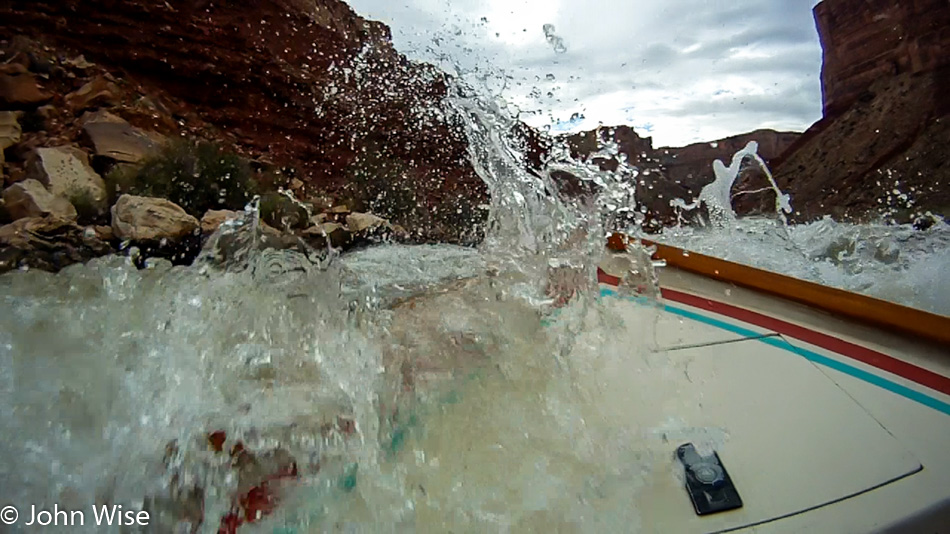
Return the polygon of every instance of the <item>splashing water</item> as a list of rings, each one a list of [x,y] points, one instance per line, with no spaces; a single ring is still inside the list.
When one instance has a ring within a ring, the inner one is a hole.
[[[887,300],[908,306],[950,316],[950,282],[942,274],[950,258],[950,225],[941,220],[925,230],[918,230],[912,225],[839,223],[828,217],[808,224],[789,225],[785,217],[792,209],[790,196],[779,189],[765,163],[757,154],[757,143],[752,142],[735,154],[728,168],[718,160],[712,163],[717,179],[702,190],[698,199],[689,204],[681,199],[674,199],[670,204],[685,211],[694,210],[704,203],[709,210],[712,224],[702,227],[681,226],[664,230],[661,239],[664,243],[692,251]],[[776,196],[775,217],[737,217],[732,207],[731,192],[743,161],[750,157],[764,172]]]
[[[595,268],[602,259],[604,235],[632,205],[635,172],[608,142],[598,155],[622,160],[616,172],[602,172],[555,147],[542,173],[524,172],[523,156],[505,136],[514,121],[496,100],[481,99],[459,82],[448,105],[466,126],[473,164],[492,192],[490,228],[479,250],[442,246],[382,246],[342,256],[329,251],[267,249],[253,202],[240,219],[224,224],[192,267],[174,267],[160,260],[139,271],[125,257],[104,257],[55,274],[25,270],[0,277],[5,311],[0,317],[0,416],[6,437],[0,441],[0,480],[8,501],[79,510],[104,502],[149,511],[156,532],[218,532],[220,527],[241,524],[241,532],[303,532],[332,529],[359,531],[558,530],[636,531],[650,510],[641,493],[649,476],[677,477],[668,436],[711,446],[729,438],[727,429],[694,428],[690,423],[702,412],[702,399],[670,378],[682,372],[651,344],[656,308],[596,299]],[[806,258],[826,242],[831,249],[842,231],[829,221],[806,227],[785,227],[770,220],[772,234],[788,241],[788,253]],[[630,285],[655,286],[656,276],[648,251],[634,247],[628,254],[607,259],[626,264]],[[554,171],[566,172],[597,186],[588,196],[569,201],[557,194]],[[853,270],[874,251],[859,244],[873,239],[855,229],[854,247],[845,243],[835,260]],[[719,234],[680,229],[664,236],[715,247]],[[749,222],[737,219],[728,232],[742,232]],[[632,419],[629,406],[653,407]],[[809,272],[822,274],[822,266],[803,261]],[[746,250],[730,244],[726,256]]]
[[[872,224],[856,224],[837,222],[829,218],[806,224],[784,226],[769,218],[744,218],[727,227],[717,228],[680,227],[664,230],[661,240],[665,243],[689,250],[878,298],[944,315],[950,316],[950,283],[945,274],[950,256],[950,225],[941,220],[923,232],[910,225]]]
[[[106,257],[53,274],[25,270],[0,277],[5,313],[0,316],[0,398],[2,426],[0,482],[9,501],[84,510],[96,503],[149,511],[155,531],[210,532],[232,528],[304,532],[332,527],[374,532],[381,525],[402,530],[543,528],[582,524],[615,530],[635,525],[639,512],[628,505],[638,489],[637,473],[651,465],[673,466],[655,428],[691,409],[688,395],[660,419],[629,423],[622,407],[650,401],[647,384],[632,390],[616,381],[617,369],[647,365],[650,308],[637,324],[626,325],[596,297],[596,270],[609,220],[633,191],[620,172],[602,173],[588,163],[572,161],[561,146],[541,174],[526,173],[523,156],[506,137],[515,121],[499,101],[481,98],[460,80],[447,106],[465,124],[473,164],[491,191],[490,229],[479,250],[442,246],[383,246],[343,256],[307,248],[271,249],[261,230],[256,201],[236,220],[223,224],[191,267],[174,267],[160,260],[139,271],[123,256]],[[567,171],[598,186],[587,198],[570,202],[560,196],[551,172]]]
[[[715,181],[704,187],[699,198],[689,205],[682,199],[672,199],[669,205],[687,211],[695,210],[703,203],[710,211],[710,217],[718,226],[722,227],[735,222],[737,218],[732,206],[731,192],[734,184],[739,175],[743,161],[747,158],[751,158],[764,172],[769,182],[771,189],[776,193],[776,214],[784,225],[788,225],[785,214],[791,213],[790,196],[780,190],[766,164],[757,153],[758,143],[751,140],[746,146],[735,154],[728,168],[719,160],[715,160],[712,165],[715,177]]]
[[[547,42],[557,54],[563,54],[568,51],[563,39],[555,33],[557,28],[552,24],[544,24],[542,28]]]

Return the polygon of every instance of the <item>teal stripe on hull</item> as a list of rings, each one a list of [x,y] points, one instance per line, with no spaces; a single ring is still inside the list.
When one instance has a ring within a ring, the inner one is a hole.
[[[779,337],[762,337],[760,333],[688,310],[669,305],[664,305],[664,311],[706,324],[794,353],[812,362],[843,373],[891,392],[916,402],[950,416],[950,404],[882,377],[804,348],[796,346]],[[645,301],[643,297],[622,297],[614,290],[607,288],[601,288],[600,296],[622,298],[636,302]]]

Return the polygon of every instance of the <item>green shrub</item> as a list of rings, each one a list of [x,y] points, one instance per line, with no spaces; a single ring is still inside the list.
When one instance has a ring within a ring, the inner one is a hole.
[[[374,146],[357,159],[346,171],[346,198],[350,209],[357,211],[365,211],[382,206],[372,206],[379,203],[380,197],[385,197],[387,192],[396,184],[395,190],[409,189],[402,182],[406,170],[404,162],[386,156]],[[404,197],[404,194],[396,193],[382,203],[388,206],[395,204],[395,197]],[[403,206],[396,211],[407,211],[411,206]]]
[[[104,205],[106,199],[101,199],[97,200],[92,192],[87,189],[82,189],[70,194],[67,198],[77,211],[78,217],[78,222],[83,223],[92,222],[98,220],[103,213],[107,211]]]
[[[365,140],[357,159],[345,171],[346,181],[342,197],[349,208],[354,211],[369,211],[407,229],[417,241],[442,241],[464,244],[476,243],[482,240],[487,212],[479,208],[480,201],[474,192],[463,186],[450,187],[435,169],[413,168],[410,163],[388,153],[383,140]]]
[[[251,170],[246,160],[235,154],[224,150],[216,144],[202,141],[196,143],[186,140],[177,140],[171,142],[155,155],[145,159],[139,166],[118,166],[105,177],[112,202],[121,194],[129,194],[165,198],[177,204],[190,214],[199,218],[209,209],[242,209],[257,191]]]
[[[348,168],[346,174],[347,180],[344,197],[349,208],[354,211],[368,211],[401,225],[417,227],[423,225],[432,215],[426,207],[426,188],[415,180],[405,163],[397,159],[385,156],[379,151],[369,151]]]
[[[260,203],[260,216],[263,221],[272,227],[283,230],[306,228],[309,224],[309,214],[306,207],[302,203],[296,202],[282,193],[272,192],[262,195]]]
[[[36,110],[29,110],[24,112],[23,112],[18,121],[23,132],[38,132],[46,129],[46,120],[40,112]]]

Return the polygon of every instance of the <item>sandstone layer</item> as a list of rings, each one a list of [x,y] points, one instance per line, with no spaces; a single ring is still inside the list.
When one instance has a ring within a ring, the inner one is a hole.
[[[411,235],[425,241],[475,242],[479,237],[477,227],[486,214],[476,207],[486,201],[486,189],[468,162],[465,135],[441,110],[448,83],[443,75],[430,67],[411,63],[393,49],[386,25],[362,19],[339,0],[279,0],[216,2],[197,0],[138,0],[127,2],[92,0],[79,4],[49,0],[17,0],[0,4],[0,38],[11,40],[21,32],[45,44],[70,50],[92,63],[103,65],[119,84],[106,79],[79,88],[68,101],[34,84],[35,76],[26,72],[4,78],[10,107],[17,109],[49,102],[78,113],[116,99],[117,85],[129,84],[152,101],[155,118],[143,117],[131,124],[164,134],[193,133],[220,140],[261,164],[284,169],[274,181],[297,179],[303,182],[297,197],[329,195],[359,210],[372,210],[401,224],[419,226]],[[56,70],[56,61],[47,61],[46,69]]]
[[[823,49],[822,77],[824,117],[808,129],[775,163],[775,175],[780,187],[792,194],[795,221],[805,222],[829,215],[838,219],[861,221],[877,219],[910,222],[928,213],[950,217],[950,165],[946,164],[950,139],[950,100],[950,60],[944,52],[950,48],[950,3],[936,0],[905,2],[854,0],[823,0],[814,10]]]

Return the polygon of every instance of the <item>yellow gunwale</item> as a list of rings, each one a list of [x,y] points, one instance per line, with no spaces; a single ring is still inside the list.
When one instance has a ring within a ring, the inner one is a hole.
[[[844,317],[907,335],[915,336],[950,346],[950,317],[940,315],[855,293],[807,281],[655,242],[643,240],[644,244],[656,246],[655,259],[664,260],[670,266],[721,281],[730,283],[803,304]],[[608,248],[615,250],[624,250],[631,237],[616,233],[608,238]]]

